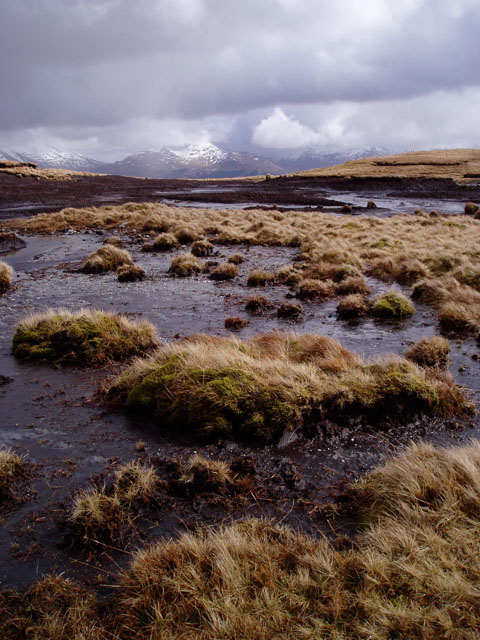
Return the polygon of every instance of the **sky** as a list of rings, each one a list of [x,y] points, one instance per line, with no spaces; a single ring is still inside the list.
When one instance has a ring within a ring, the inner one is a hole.
[[[0,0],[0,149],[28,150],[50,146],[110,161],[142,149],[211,142],[224,148],[293,156],[310,147],[328,151],[375,147],[402,150],[448,147],[480,147],[480,0]]]

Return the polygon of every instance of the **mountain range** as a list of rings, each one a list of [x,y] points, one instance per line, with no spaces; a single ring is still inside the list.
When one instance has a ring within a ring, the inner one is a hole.
[[[39,168],[61,168],[71,170],[149,178],[220,178],[272,174],[282,174],[335,165],[361,158],[384,155],[392,152],[382,148],[369,148],[344,151],[321,151],[317,149],[307,149],[298,155],[274,160],[270,158],[242,151],[226,151],[210,143],[205,143],[178,147],[164,147],[154,150],[146,150],[131,154],[119,161],[107,163],[77,153],[65,152],[51,148],[26,152],[0,149],[0,158],[36,163]]]

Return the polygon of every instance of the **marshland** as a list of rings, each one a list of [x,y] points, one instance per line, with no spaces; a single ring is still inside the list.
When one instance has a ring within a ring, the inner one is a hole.
[[[108,178],[11,167],[0,174],[0,185],[10,202],[24,197],[18,184],[44,195],[45,211],[16,218],[10,211],[1,221],[0,328],[0,403],[3,410],[0,453],[0,627],[5,638],[474,638],[478,628],[478,530],[480,514],[480,217],[476,181],[478,152],[442,152],[360,161],[313,175],[210,183],[158,184],[158,190],[193,193],[202,187],[208,206],[184,207],[152,194],[151,181],[122,178],[125,193],[120,202],[97,206]],[[331,204],[298,203],[298,186]],[[385,206],[399,193],[413,205],[398,211]],[[54,183],[71,203],[45,199]],[[247,191],[262,206],[235,208]],[[229,208],[218,206],[219,191],[229,193]]]

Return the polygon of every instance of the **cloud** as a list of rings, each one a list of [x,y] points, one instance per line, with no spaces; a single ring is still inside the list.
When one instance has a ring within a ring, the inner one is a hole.
[[[208,122],[222,122],[223,138],[228,143],[228,130],[249,143],[253,127],[255,143],[264,145],[268,140],[294,148],[301,140],[308,144],[349,144],[373,134],[355,114],[363,113],[367,120],[378,110],[382,120],[389,115],[384,105],[390,103],[394,113],[401,113],[397,103],[402,103],[410,117],[407,130],[418,121],[429,123],[428,113],[409,111],[408,104],[420,109],[441,107],[428,99],[435,95],[464,96],[480,87],[477,58],[480,6],[477,0],[369,0],[368,4],[357,0],[261,0],[134,0],[3,0],[0,27],[0,148],[7,137],[28,140],[29,132],[41,130],[46,137],[89,130],[108,145],[109,131],[116,130],[118,148],[129,145],[136,125],[138,140],[145,138],[144,132],[152,131],[156,140],[169,139],[169,123],[174,122],[179,140],[184,132],[197,137],[209,132]],[[455,98],[456,104],[476,123],[472,110]],[[464,128],[465,115],[447,127]],[[384,129],[394,134],[392,122]],[[240,136],[238,122],[246,125]]]
[[[254,130],[252,140],[254,144],[262,147],[284,149],[295,149],[313,145],[318,145],[321,141],[321,135],[310,128],[303,125],[297,120],[285,114],[281,108],[276,108],[270,116],[261,120]]]

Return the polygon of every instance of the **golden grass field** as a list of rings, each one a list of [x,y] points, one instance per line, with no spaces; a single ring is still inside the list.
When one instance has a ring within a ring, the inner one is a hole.
[[[469,174],[477,174],[476,179],[480,176],[480,149],[448,149],[444,150],[420,151],[356,160],[332,167],[308,170],[294,175],[312,177],[377,178],[409,178],[428,179],[437,178],[450,179],[460,183],[467,183],[475,179]]]
[[[479,616],[480,548],[478,532],[480,524],[480,445],[476,442],[464,447],[438,449],[426,444],[413,445],[351,487],[347,500],[362,524],[355,538],[332,541],[308,536],[263,520],[248,520],[217,529],[183,534],[179,539],[162,541],[135,553],[127,570],[119,574],[110,599],[102,602],[91,588],[86,588],[61,575],[45,576],[24,593],[0,591],[0,630],[5,640],[24,638],[59,640],[78,638],[85,640],[290,640],[294,639],[363,640],[438,640],[473,640],[478,637]],[[111,499],[127,519],[133,502],[151,494],[157,481],[151,468],[132,463],[118,470]],[[107,513],[101,493],[87,490],[74,499],[71,517],[86,534],[97,533],[94,524]],[[210,464],[211,470],[228,481],[228,469]],[[128,490],[122,482],[124,475],[133,479]]]

